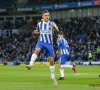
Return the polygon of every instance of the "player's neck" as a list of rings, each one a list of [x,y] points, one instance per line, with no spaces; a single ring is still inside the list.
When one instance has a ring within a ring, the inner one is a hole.
[[[50,21],[47,21],[43,20],[44,23],[48,23]]]
[[[63,38],[63,36],[59,36],[59,38]]]
[[[59,35],[59,38],[63,38],[63,35]]]

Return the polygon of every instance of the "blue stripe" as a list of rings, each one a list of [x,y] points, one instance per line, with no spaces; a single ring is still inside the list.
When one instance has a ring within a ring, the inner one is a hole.
[[[47,26],[47,24],[44,24],[44,30],[46,30]]]
[[[51,21],[50,20],[49,25],[51,25]]]
[[[51,30],[51,22],[49,22],[49,28],[47,29]]]

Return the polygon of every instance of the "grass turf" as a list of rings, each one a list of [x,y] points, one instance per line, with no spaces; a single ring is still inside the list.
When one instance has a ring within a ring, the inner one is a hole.
[[[33,66],[31,70],[28,70],[24,67],[26,66],[0,66],[0,90],[100,90],[100,87],[92,87],[88,85],[91,84],[100,84],[100,77],[97,76],[100,74],[100,66],[77,66],[77,73],[75,74],[70,68],[66,69],[65,70],[65,79],[67,79],[62,81],[56,80],[58,81],[58,85],[56,86],[54,86],[50,78],[50,74],[49,67],[47,66]],[[55,73],[57,80],[60,76],[60,75],[58,67],[56,67]]]

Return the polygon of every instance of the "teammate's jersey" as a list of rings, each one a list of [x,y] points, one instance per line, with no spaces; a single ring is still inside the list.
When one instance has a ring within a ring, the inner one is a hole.
[[[59,50],[61,54],[65,54],[69,55],[69,46],[67,41],[64,37],[60,37],[58,40],[58,52]]]
[[[40,32],[40,35],[39,40],[44,42],[45,43],[52,43],[53,41],[52,37],[53,29],[51,25],[55,23],[50,21],[46,22],[43,21],[43,20],[37,24],[37,30],[41,31]]]

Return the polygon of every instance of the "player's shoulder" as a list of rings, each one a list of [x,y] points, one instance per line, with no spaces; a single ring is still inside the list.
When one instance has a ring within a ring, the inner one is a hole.
[[[55,24],[55,22],[53,21],[49,21],[49,23]]]
[[[62,38],[58,38],[58,41],[59,43],[62,42]]]
[[[62,38],[67,42],[68,42],[66,38]]]
[[[54,21],[50,21],[50,22],[55,23]]]
[[[44,21],[39,21],[38,24],[40,24]]]

